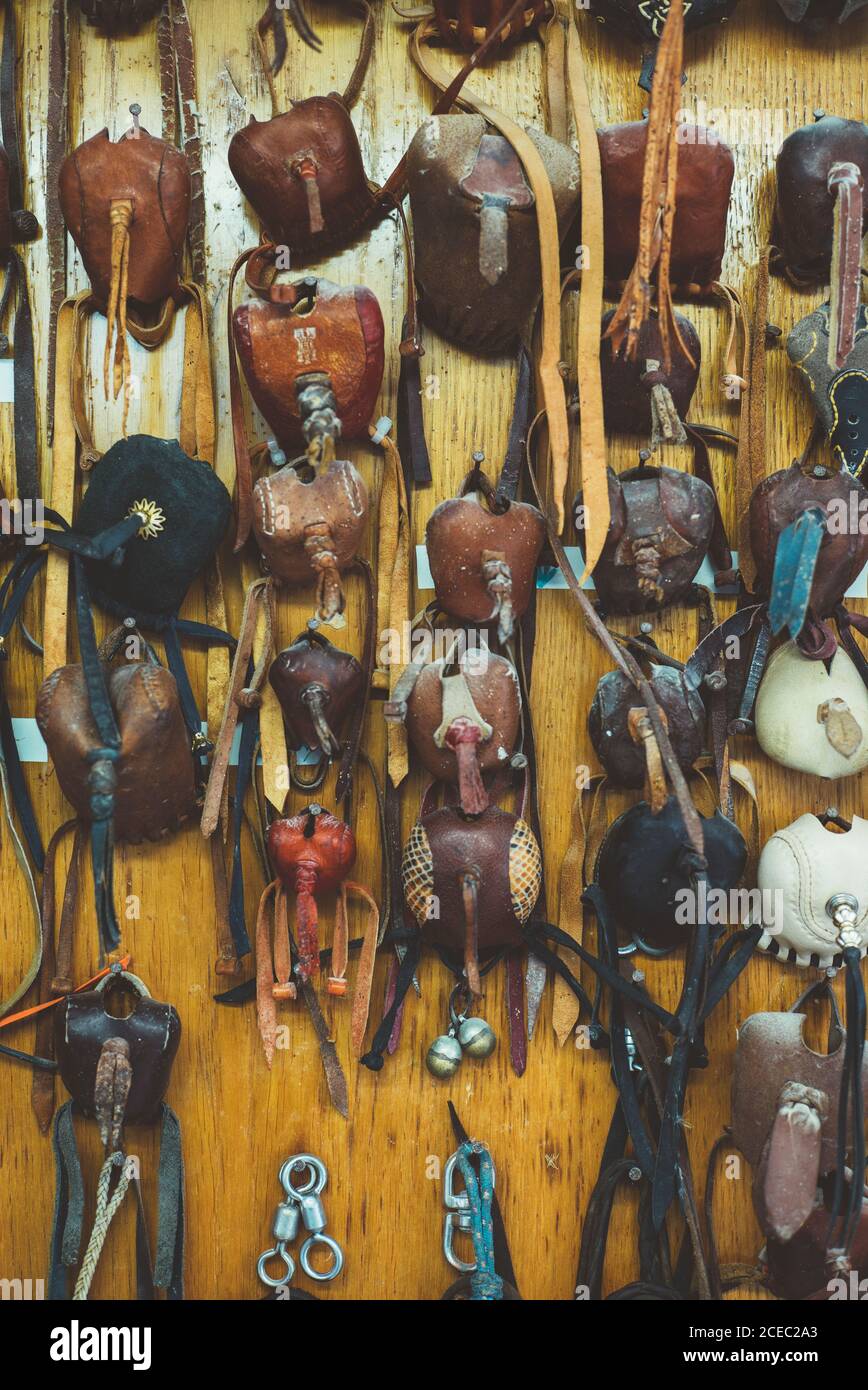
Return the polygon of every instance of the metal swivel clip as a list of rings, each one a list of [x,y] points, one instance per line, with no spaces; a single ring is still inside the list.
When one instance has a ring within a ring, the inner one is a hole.
[[[453,1246],[456,1231],[472,1235],[474,1216],[470,1198],[467,1191],[455,1192],[455,1170],[458,1165],[459,1153],[455,1152],[446,1162],[443,1175],[443,1202],[446,1209],[443,1234],[443,1253],[448,1263],[461,1273],[474,1273],[477,1268],[477,1262],[465,1263],[455,1254]],[[493,1195],[496,1176],[493,1160],[491,1166],[491,1191]]]
[[[328,1282],[341,1273],[344,1261],[343,1251],[336,1241],[325,1233],[327,1221],[321,1194],[327,1184],[328,1172],[323,1162],[310,1154],[300,1154],[288,1158],[280,1168],[279,1179],[286,1197],[276,1209],[272,1227],[275,1245],[261,1255],[257,1263],[257,1272],[261,1281],[269,1287],[278,1288],[287,1285],[295,1275],[295,1262],[287,1248],[297,1237],[302,1226],[309,1233],[300,1250],[299,1263],[307,1276],[318,1282]],[[311,1264],[311,1254],[317,1245],[325,1246],[332,1254],[332,1263],[326,1272],[320,1272]],[[278,1278],[268,1273],[267,1266],[275,1258],[282,1260],[284,1271]],[[298,1184],[292,1180],[294,1175],[303,1175],[303,1181]]]

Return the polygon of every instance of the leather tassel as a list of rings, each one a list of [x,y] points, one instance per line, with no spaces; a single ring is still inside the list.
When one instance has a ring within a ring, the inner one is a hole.
[[[288,906],[286,893],[281,883],[276,890],[274,909],[274,938],[273,953],[274,973],[277,982],[272,987],[273,996],[277,1001],[294,1000],[297,996],[296,986],[292,979],[292,960],[288,920]]]
[[[667,373],[671,370],[672,340],[676,341],[685,357],[693,364],[693,359],[682,338],[674,315],[669,277],[675,208],[678,150],[676,111],[680,98],[683,52],[684,0],[673,0],[661,35],[652,86],[646,145],[637,257],[621,298],[606,333],[613,343],[616,353],[623,349],[628,360],[635,360],[640,331],[650,313],[653,269],[658,268],[657,304],[664,366]]]
[[[349,939],[346,892],[348,885],[345,881],[340,887],[337,898],[331,957],[331,973],[328,980],[327,991],[330,995],[341,997],[345,996],[347,987],[346,980],[349,953],[348,949]]]
[[[854,346],[858,315],[861,299],[861,264],[863,209],[863,180],[858,166],[847,161],[833,164],[828,177],[828,190],[835,197],[833,219],[833,245],[830,278],[831,287],[828,365],[834,369],[842,368]]]
[[[476,876],[471,872],[466,872],[462,877],[462,895],[465,918],[465,933],[464,964],[468,988],[475,997],[480,997],[482,992],[478,961],[478,884]]]
[[[299,165],[297,171],[304,184],[308,208],[309,228],[311,235],[316,235],[322,232],[325,226],[322,214],[321,202],[317,178],[317,167],[311,159],[305,159]]]
[[[229,911],[229,890],[222,844],[219,836],[212,836],[209,842],[210,846],[218,954],[215,966],[215,974],[235,977],[239,971],[240,963],[232,935]]]
[[[687,434],[676,408],[668,387],[662,382],[656,382],[651,389],[651,413],[652,423],[651,448],[655,449],[662,444],[683,444],[687,442]]]
[[[466,815],[480,815],[491,803],[483,783],[480,771],[477,750],[481,734],[480,726],[467,719],[462,718],[454,721],[446,733],[445,744],[455,752],[458,766],[458,783],[461,808]]]
[[[296,904],[297,936],[299,956],[298,972],[302,980],[308,981],[319,969],[318,907],[314,896],[315,874],[302,865],[299,869],[296,881]]]
[[[104,388],[107,399],[111,394],[115,400],[126,383],[130,368],[130,358],[127,337],[127,305],[129,262],[129,231],[132,221],[132,202],[121,199],[111,201],[111,271],[110,292],[107,310],[107,328],[104,358]],[[125,392],[122,433],[126,436],[128,400]],[[113,393],[108,385],[111,370]],[[114,340],[114,358],[112,371],[112,350]]]
[[[482,551],[482,573],[487,589],[493,600],[492,619],[498,619],[498,641],[504,646],[512,635],[514,621],[512,599],[512,576],[503,551]]]
[[[380,927],[380,914],[378,905],[369,892],[362,886],[349,880],[344,887],[359,895],[367,907],[367,921],[356,976],[351,1019],[351,1043],[354,1056],[361,1058],[369,1015],[371,994]]]
[[[274,976],[269,927],[269,909],[278,885],[278,880],[274,880],[265,889],[260,900],[257,916],[255,939],[256,957],[256,992],[258,1025],[264,1049],[267,1067],[271,1068],[276,1044],[276,1003],[273,990]]]
[[[506,993],[511,1062],[516,1075],[523,1076],[527,1063],[527,1025],[525,1003],[525,995],[520,956],[513,951],[506,959]]]
[[[306,528],[305,548],[311,567],[317,575],[317,616],[324,622],[328,622],[343,611],[344,599],[331,531],[327,523],[320,522]]]

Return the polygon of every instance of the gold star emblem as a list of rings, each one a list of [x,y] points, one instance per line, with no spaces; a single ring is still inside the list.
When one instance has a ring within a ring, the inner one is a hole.
[[[164,528],[166,518],[161,508],[154,502],[145,499],[141,499],[133,503],[126,515],[130,517],[136,514],[142,515],[145,519],[145,523],[136,534],[141,538],[146,539],[155,538]]]

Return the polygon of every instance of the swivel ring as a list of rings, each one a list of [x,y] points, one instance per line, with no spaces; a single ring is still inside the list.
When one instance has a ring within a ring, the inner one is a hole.
[[[279,1180],[288,1198],[297,1199],[312,1193],[321,1194],[327,1182],[327,1171],[324,1164],[317,1157],[307,1154],[300,1154],[288,1158],[280,1168]],[[308,1177],[303,1185],[297,1186],[290,1180],[294,1168],[304,1166],[308,1169]]]
[[[301,1267],[307,1276],[317,1282],[324,1282],[331,1281],[339,1275],[343,1267],[344,1260],[343,1251],[336,1241],[328,1235],[320,1233],[314,1233],[306,1240],[300,1251],[300,1261]],[[327,1271],[321,1272],[314,1268],[310,1262],[310,1255],[313,1249],[317,1244],[325,1246],[333,1253],[333,1263]]]
[[[279,1245],[264,1252],[260,1257],[257,1263],[257,1272],[260,1279],[264,1284],[272,1288],[280,1288],[290,1283],[295,1273],[295,1262],[284,1246]],[[268,1273],[266,1266],[274,1258],[279,1258],[284,1263],[285,1273],[277,1279]]]

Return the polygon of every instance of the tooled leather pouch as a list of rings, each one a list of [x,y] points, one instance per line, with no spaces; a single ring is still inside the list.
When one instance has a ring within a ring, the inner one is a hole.
[[[733,152],[711,132],[699,126],[679,127],[676,202],[672,239],[670,276],[673,284],[699,294],[706,294],[719,278],[726,240],[728,210],[734,170]],[[605,271],[607,280],[622,281],[629,275],[637,256],[648,123],[644,121],[603,127],[598,131],[603,183],[605,239]]]
[[[93,468],[76,517],[76,530],[92,537],[138,511],[147,516],[147,523],[129,540],[118,562],[88,562],[88,573],[95,597],[107,610],[123,618],[132,615],[145,626],[161,629],[180,607],[196,577],[205,569],[225,535],[231,513],[231,502],[226,488],[207,462],[188,457],[177,442],[139,434],[114,444]]]
[[[599,681],[588,714],[588,732],[595,750],[608,776],[619,786],[637,788],[644,786],[648,766],[644,742],[639,733],[635,716],[641,708],[634,685],[622,671],[614,670],[605,674]],[[702,752],[705,732],[705,708],[699,692],[691,686],[683,671],[673,666],[657,664],[651,660],[648,681],[665,724],[674,753],[683,772],[688,772]]]
[[[158,14],[163,4],[163,0],[77,0],[82,13],[89,23],[102,31],[106,36],[111,37],[137,32],[143,25]],[[76,0],[67,0],[71,7]]]
[[[830,658],[816,660],[804,654],[794,640],[777,647],[769,660],[756,697],[755,721],[757,741],[765,753],[783,766],[815,776],[831,779],[856,775],[868,767],[868,693],[863,677],[846,649],[839,645]]]
[[[686,439],[683,429],[677,428],[686,417],[698,382],[701,360],[700,339],[692,323],[682,314],[675,315],[680,334],[690,356],[679,353],[673,356],[669,372],[663,371],[663,348],[657,315],[648,318],[640,329],[635,358],[614,352],[605,335],[615,313],[610,309],[602,320],[600,359],[606,431],[635,434],[647,438],[650,430],[653,445],[673,439]]]
[[[841,970],[845,977],[846,1041],[828,1059],[811,1054],[803,1063],[817,1070],[816,1089],[820,1095],[811,1129],[834,1137],[834,1153],[827,1161],[822,1152],[811,1160],[818,1175],[835,1168],[825,1237],[829,1249],[846,1255],[856,1237],[862,1211],[862,1187],[845,1183],[848,1154],[854,1173],[864,1174],[865,1147],[864,1120],[866,1074],[863,1062],[865,1027],[865,1000],[861,963],[868,948],[868,870],[866,866],[868,823],[857,815],[850,823],[831,809],[822,815],[805,814],[773,835],[763,849],[756,873],[760,893],[759,948],[796,965]],[[816,1185],[806,1184],[797,1220],[788,1220],[785,1239],[808,1217]],[[778,1166],[786,1167],[789,1144],[783,1140],[770,1171],[776,1183]],[[779,1183],[775,1196],[784,1205],[789,1191]],[[831,1090],[824,1084],[819,1068],[830,1073]],[[826,1108],[831,1113],[828,1122],[823,1119]]]
[[[145,839],[157,840],[175,830],[196,812],[196,785],[189,735],[184,719],[173,675],[151,659],[106,668],[107,689],[121,738],[115,773],[114,831],[117,840],[137,843]],[[91,754],[102,745],[90,708],[86,677],[81,665],[69,665],[54,672],[41,686],[35,715],[63,792],[84,822],[92,820]]]
[[[524,943],[523,928],[533,910],[540,887],[541,859],[538,844],[526,821],[491,805],[478,818],[467,820],[453,807],[445,806],[422,817],[413,828],[405,849],[402,870],[406,904],[419,925],[424,941],[464,959],[469,981],[478,980],[478,958]],[[432,899],[439,903],[437,915],[429,912]]]
[[[353,6],[365,19],[356,67],[342,96],[336,92],[292,102],[291,110],[280,112],[261,27],[258,33],[259,51],[271,89],[273,116],[262,123],[252,116],[249,124],[234,134],[228,149],[229,166],[244,195],[254,208],[270,241],[300,255],[324,254],[327,250],[352,241],[368,225],[389,209],[379,202],[379,191],[368,179],[350,111],[363,85],[373,47],[373,16],[367,0],[360,0]]]
[[[261,477],[253,489],[253,532],[271,576],[282,582],[309,585],[316,580],[318,587],[318,610],[323,617],[332,617],[344,607],[339,575],[354,561],[365,530],[369,509],[367,490],[360,474],[350,460],[331,458],[314,466],[303,456],[301,460],[281,466],[275,473]]]
[[[594,581],[603,610],[612,613],[630,613],[654,610],[685,597],[708,551],[714,529],[716,505],[713,490],[698,477],[669,468],[651,466],[644,462],[618,475],[609,469],[610,524],[603,552],[594,570]],[[585,534],[581,494],[576,502],[580,545]]]
[[[692,928],[679,918],[680,894],[691,891],[694,884],[681,813],[674,797],[670,795],[658,811],[648,801],[641,801],[622,814],[609,827],[597,857],[594,877],[603,889],[619,930],[634,941],[637,948],[648,955],[664,955],[685,942]],[[747,862],[747,847],[738,826],[717,810],[709,817],[701,816],[707,864],[706,877],[708,888],[729,890],[738,884]]]
[[[149,1122],[156,1118],[169,1085],[173,1063],[180,1043],[181,1021],[173,1005],[158,1002],[134,986],[138,995],[133,1011],[124,1017],[109,1013],[105,1006],[105,982],[115,976],[107,976],[102,983],[103,988],[71,994],[58,1009],[55,1021],[55,1053],[61,1078],[82,1112],[89,1117],[94,1117],[99,1100],[97,1086],[99,1061],[108,1042],[119,1038],[125,1046],[131,1072],[131,1079],[123,1120],[132,1123]],[[122,982],[134,981],[135,977],[120,976]]]
[[[498,353],[513,348],[541,297],[536,201],[515,151],[504,136],[490,131],[481,115],[431,116],[415,135],[407,153],[408,184],[413,215],[416,278],[421,292],[420,311],[423,320],[447,338],[475,352]],[[526,132],[541,157],[553,191],[559,235],[563,238],[577,213],[578,160],[572,149],[529,127]]]

